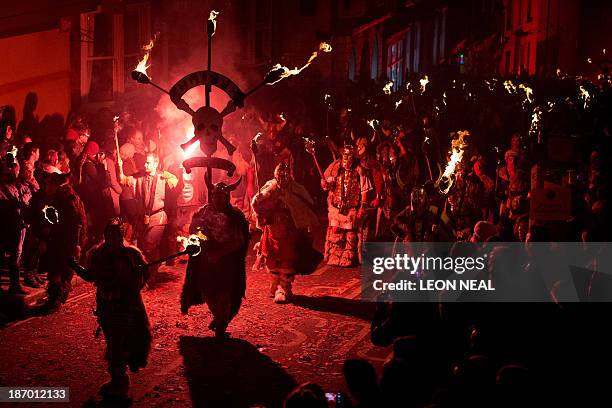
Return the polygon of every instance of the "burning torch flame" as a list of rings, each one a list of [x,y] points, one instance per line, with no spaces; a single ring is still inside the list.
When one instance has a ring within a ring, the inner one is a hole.
[[[516,87],[511,80],[506,80],[504,83],[505,89],[510,93],[516,92]]]
[[[525,94],[526,101],[530,102],[528,103],[533,103],[533,101],[531,98],[531,97],[533,93],[533,89],[523,84],[520,84],[519,87],[520,89],[524,90]]]
[[[391,80],[390,80],[384,85],[383,90],[383,91],[386,95],[390,95],[391,94],[391,90],[394,84],[395,83]]]
[[[580,94],[579,96],[583,99],[584,103],[584,109],[587,109],[589,103],[591,98],[590,94],[582,85],[578,88],[580,89]]]
[[[146,70],[150,67],[148,63],[151,51],[153,48],[158,37],[159,33],[156,33],[151,40],[147,44],[142,47],[144,54],[142,58],[138,63],[134,70],[143,74],[150,79],[150,77]]]
[[[539,127],[539,123],[541,118],[542,112],[540,108],[541,107],[536,107],[533,112],[532,117],[529,133],[532,135],[537,135]]]
[[[201,252],[201,241],[207,240],[207,237],[199,230],[198,233],[189,235],[189,237],[185,237],[181,236],[177,237],[177,242],[180,242],[183,247],[183,250],[186,251],[189,249],[194,253],[190,253],[191,256],[198,256]]]
[[[212,26],[212,34],[213,36],[216,31],[216,29],[217,23],[216,18],[218,15],[220,13],[214,10],[211,10],[209,16],[208,21],[211,22]]]
[[[272,69],[266,74],[265,81],[267,85],[272,85],[280,81],[285,78],[299,74],[306,68],[316,59],[320,52],[328,53],[332,51],[331,45],[325,42],[319,44],[318,51],[313,52],[307,62],[300,68],[289,69],[285,66],[278,64],[274,65]]]
[[[53,225],[57,224],[59,221],[59,214],[56,208],[52,206],[45,205],[43,209],[42,208],[43,217],[44,215],[46,221]]]
[[[448,194],[453,184],[454,184],[456,169],[458,165],[462,160],[464,152],[464,149],[467,145],[464,139],[467,135],[468,137],[470,132],[466,131],[456,131],[457,137],[451,141],[451,151],[449,160],[444,171],[440,176],[436,184],[442,194]]]
[[[426,74],[425,77],[422,79],[420,79],[421,93],[422,94],[426,91],[426,87],[429,82],[428,76]]]

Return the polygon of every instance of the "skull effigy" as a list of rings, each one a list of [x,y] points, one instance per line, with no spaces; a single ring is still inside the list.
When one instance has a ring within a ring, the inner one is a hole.
[[[213,108],[204,106],[198,109],[193,116],[193,121],[195,136],[200,142],[200,148],[206,156],[211,156],[217,151],[217,142],[222,136],[223,118],[219,112]]]

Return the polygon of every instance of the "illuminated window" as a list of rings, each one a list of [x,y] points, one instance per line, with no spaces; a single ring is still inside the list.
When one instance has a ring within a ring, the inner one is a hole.
[[[356,51],[354,47],[352,47],[349,57],[348,66],[348,77],[349,79],[354,81],[356,79],[357,59],[356,55]]]
[[[403,39],[391,45],[388,49],[387,68],[387,77],[393,81],[393,91],[397,91],[403,83],[403,76],[404,54],[404,48]]]
[[[375,36],[372,49],[371,63],[371,67],[370,71],[371,79],[377,79],[379,75],[380,56],[379,47],[379,40],[377,36]]]
[[[421,26],[420,22],[416,22],[414,27],[415,29],[414,43],[413,54],[413,72],[419,72],[420,68],[421,36]]]
[[[112,102],[116,94],[128,92],[135,88],[135,83],[128,77],[137,63],[142,53],[141,47],[151,38],[149,23],[149,7],[146,3],[127,5],[125,14],[108,14],[97,12],[82,14],[80,18],[81,52],[81,95],[85,101],[91,103]]]

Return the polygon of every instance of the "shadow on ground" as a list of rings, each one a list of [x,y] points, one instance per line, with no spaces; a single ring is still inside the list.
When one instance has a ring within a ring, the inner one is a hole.
[[[348,299],[339,297],[327,296],[313,296],[293,295],[291,299],[292,303],[296,306],[312,310],[333,313],[353,317],[370,322],[373,316],[375,309],[375,304],[352,299]]]
[[[253,345],[246,341],[238,339],[218,340],[214,338],[207,338],[188,336],[181,336],[179,343],[180,352],[183,357],[185,370],[190,390],[193,407],[249,407],[256,404],[260,404],[269,407],[281,407],[283,399],[296,385],[295,380],[275,362],[267,356],[259,352]]]

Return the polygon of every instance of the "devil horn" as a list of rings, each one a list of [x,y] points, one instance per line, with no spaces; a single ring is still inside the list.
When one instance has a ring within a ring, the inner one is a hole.
[[[227,191],[234,191],[240,184],[242,180],[242,176],[240,176],[238,180],[232,184],[230,184],[226,187]]]

